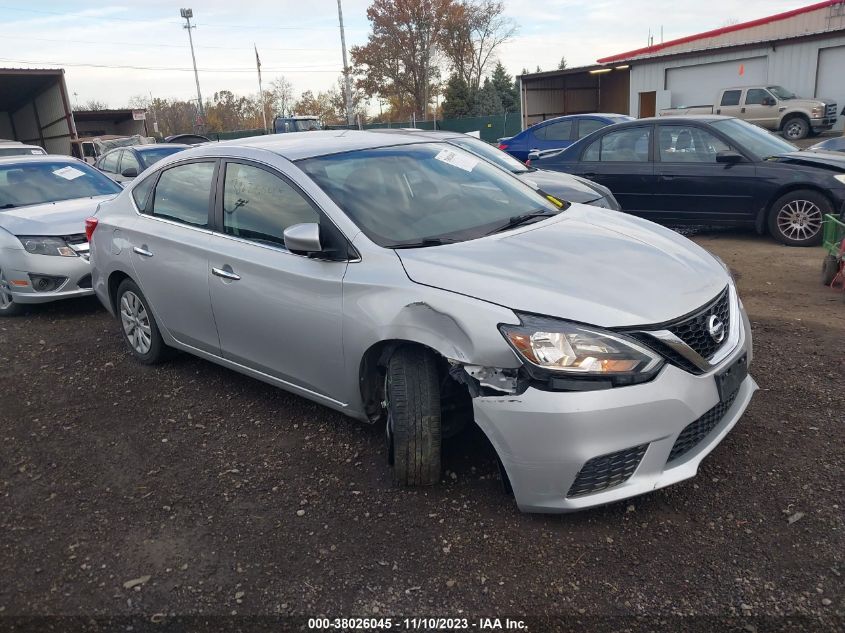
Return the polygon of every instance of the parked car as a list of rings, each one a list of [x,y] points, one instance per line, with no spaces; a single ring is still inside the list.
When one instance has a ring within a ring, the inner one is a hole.
[[[533,125],[514,136],[500,139],[498,148],[525,162],[530,152],[535,150],[558,149],[566,147],[578,140],[605,126],[620,122],[632,120],[634,118],[626,115],[598,113],[594,114],[572,115],[553,118]]]
[[[96,294],[116,317],[131,354],[142,364],[163,361],[171,348],[180,349],[280,387],[364,421],[384,423],[394,478],[401,485],[435,484],[441,476],[441,441],[474,419],[495,447],[519,505],[525,511],[566,512],[642,494],[694,476],[701,461],[737,423],[757,387],[747,371],[751,356],[751,330],[727,268],[705,250],[672,231],[622,213],[580,204],[554,204],[517,178],[454,145],[408,136],[352,131],[325,131],[246,139],[199,147],[161,161],[87,221]]]
[[[712,115],[680,118],[666,117],[635,120],[602,130],[562,151],[541,156],[539,164],[545,169],[564,171],[593,180],[610,188],[626,212],[666,224],[752,225],[761,233],[766,230],[785,245],[808,246],[820,243],[823,215],[841,209],[845,201],[845,158],[830,153],[800,152],[791,143],[756,126],[734,118]]]
[[[619,204],[607,188],[580,177],[530,167],[488,143],[477,138],[458,132],[397,129],[375,129],[370,132],[393,134],[412,134],[434,141],[443,141],[459,147],[496,165],[515,175],[534,188],[567,202],[578,202],[617,210],[621,210]]]
[[[194,145],[212,142],[211,139],[203,135],[186,133],[184,134],[178,134],[169,136],[164,139],[164,143],[171,143],[189,145]]]
[[[808,151],[826,151],[845,152],[845,136],[840,136],[826,139],[808,148]]]
[[[799,140],[833,127],[837,120],[837,105],[834,99],[802,99],[781,85],[727,88],[717,95],[716,105],[686,106],[661,110],[659,116],[691,115],[714,114],[739,118],[769,130],[782,132],[783,136],[790,140]]]
[[[318,117],[317,116],[293,116],[285,117],[279,116],[274,119],[274,133],[287,133],[307,131],[313,131],[323,129]]]
[[[16,156],[23,155],[44,155],[48,153],[40,146],[26,144],[16,141],[11,141],[0,139],[0,157]]]
[[[139,145],[114,149],[103,154],[95,164],[96,168],[105,173],[114,180],[122,183],[131,181],[146,169],[160,160],[192,146],[185,144],[168,143],[162,144]]]
[[[0,158],[0,316],[12,316],[20,313],[25,305],[93,294],[88,256],[89,247],[84,231],[84,220],[95,211],[97,204],[113,196],[121,190],[120,186],[82,161],[62,156],[30,155]]]

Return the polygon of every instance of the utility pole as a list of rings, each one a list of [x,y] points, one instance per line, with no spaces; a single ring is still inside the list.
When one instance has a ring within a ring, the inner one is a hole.
[[[345,98],[347,114],[347,121],[349,126],[353,126],[355,122],[352,103],[352,92],[351,77],[349,71],[345,38],[341,0],[337,0],[340,32],[342,49],[342,53],[345,82]]]
[[[188,32],[196,84],[198,99],[198,105],[199,115],[204,126],[205,120],[204,108],[201,94],[197,68],[192,38],[191,30],[196,27],[191,25],[190,20],[193,17],[192,8],[182,8],[180,11],[180,16],[186,20],[186,25],[182,25]]]

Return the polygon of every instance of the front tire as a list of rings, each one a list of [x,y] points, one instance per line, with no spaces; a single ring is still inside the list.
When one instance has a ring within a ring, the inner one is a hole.
[[[14,302],[13,296],[11,292],[11,286],[5,276],[1,267],[0,270],[0,317],[6,317],[17,316],[23,312],[23,307],[19,304]]]
[[[809,135],[811,129],[808,121],[804,118],[800,116],[789,118],[783,125],[782,132],[784,137],[791,141],[801,140],[805,138]]]
[[[441,424],[440,380],[435,355],[427,349],[413,346],[403,346],[394,352],[388,363],[385,385],[385,397],[387,405],[387,420],[394,481],[400,486],[426,486],[435,484],[440,480],[442,431]]]
[[[170,349],[165,345],[152,312],[146,299],[140,289],[135,282],[126,278],[118,287],[116,304],[118,316],[121,322],[123,337],[133,356],[141,363],[150,365],[159,363],[167,359],[170,354]]]
[[[777,200],[771,207],[768,217],[768,225],[770,234],[783,244],[791,246],[815,246],[822,242],[822,224],[824,215],[832,212],[832,206],[828,199],[822,194],[813,190],[806,189],[789,192]]]

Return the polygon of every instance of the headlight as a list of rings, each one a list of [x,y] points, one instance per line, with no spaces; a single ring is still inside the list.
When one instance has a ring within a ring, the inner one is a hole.
[[[69,257],[78,257],[77,253],[61,238],[57,237],[46,237],[18,236],[25,250],[32,254]]]
[[[834,175],[834,178],[841,183],[845,184],[845,174],[837,174],[839,175]]]
[[[661,357],[636,341],[623,335],[554,319],[522,315],[520,326],[500,325],[501,331],[518,355],[533,366],[574,377],[611,378],[615,376],[646,377],[653,375],[663,364]]]
[[[824,106],[816,106],[811,109],[811,114],[813,118],[821,118],[824,114],[825,109]]]

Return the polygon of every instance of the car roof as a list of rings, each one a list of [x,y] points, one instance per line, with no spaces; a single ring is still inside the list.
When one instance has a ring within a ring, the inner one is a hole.
[[[429,130],[401,128],[374,128],[366,131],[370,132],[395,135],[400,134],[416,136],[423,138],[440,139],[445,140],[445,139],[465,137],[473,138],[464,133],[444,130]]]
[[[226,154],[226,149],[236,147],[258,149],[272,152],[292,161],[308,158],[344,152],[399,145],[424,143],[426,139],[410,134],[374,134],[368,131],[348,130],[324,130],[318,131],[263,135],[225,141],[209,145],[197,146],[190,150],[193,156]]]
[[[641,118],[623,122],[616,124],[613,128],[624,126],[634,126],[638,124],[659,122],[666,123],[677,123],[682,124],[685,122],[696,122],[703,123],[713,121],[735,119],[735,117],[720,115],[709,115],[703,114],[701,115],[660,116]]]
[[[60,155],[43,155],[24,154],[14,156],[0,157],[0,165],[5,165],[13,163],[45,163],[66,162],[70,164],[85,164],[85,162],[70,156]]]
[[[184,149],[193,147],[192,145],[175,143],[155,143],[157,144],[152,144],[129,146],[121,148],[114,148],[117,149],[133,149],[139,152],[145,152],[151,150],[163,148],[169,148]]]

